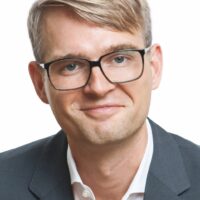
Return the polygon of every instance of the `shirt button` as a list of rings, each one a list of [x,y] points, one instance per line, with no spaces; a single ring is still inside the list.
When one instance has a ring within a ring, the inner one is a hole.
[[[88,190],[84,190],[82,193],[82,197],[87,198],[91,197],[90,196],[90,192]]]

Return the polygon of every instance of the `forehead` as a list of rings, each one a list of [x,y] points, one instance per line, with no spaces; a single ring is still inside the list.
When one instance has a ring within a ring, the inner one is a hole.
[[[118,31],[111,28],[107,26],[100,26],[82,19],[62,6],[57,8],[48,8],[45,13],[43,26],[44,28],[45,42],[48,49],[46,56],[46,60],[50,60],[64,56],[68,54],[82,54],[86,57],[91,59],[91,57],[98,57],[106,52],[111,51],[112,47],[125,46],[131,46],[137,48],[144,48],[144,41],[142,32],[140,30],[133,32],[135,34],[124,31]]]

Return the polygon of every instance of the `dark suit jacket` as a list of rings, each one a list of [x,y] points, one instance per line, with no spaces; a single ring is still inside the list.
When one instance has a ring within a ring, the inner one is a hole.
[[[73,196],[70,181],[70,177],[66,159],[66,154],[67,142],[62,130],[57,135],[44,139],[35,142],[16,149],[5,152],[0,155],[0,200],[34,200],[38,199],[45,200],[73,200]],[[168,133],[157,125],[151,121],[150,122],[153,131],[154,151],[153,156],[147,180],[144,200],[200,200],[200,149],[198,146],[175,135]]]

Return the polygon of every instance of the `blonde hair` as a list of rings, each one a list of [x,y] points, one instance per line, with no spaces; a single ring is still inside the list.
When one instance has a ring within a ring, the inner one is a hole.
[[[137,30],[141,30],[144,36],[145,45],[147,46],[151,45],[152,40],[151,25],[150,10],[148,4],[146,0],[116,0],[112,1],[108,0],[37,0],[33,5],[29,13],[28,22],[28,26],[29,36],[31,41],[34,54],[37,61],[42,62],[45,54],[44,33],[45,30],[42,29],[43,15],[47,7],[54,7],[63,6],[67,7],[70,11],[84,20],[91,22],[99,26],[109,27],[119,31],[123,31],[133,33]]]

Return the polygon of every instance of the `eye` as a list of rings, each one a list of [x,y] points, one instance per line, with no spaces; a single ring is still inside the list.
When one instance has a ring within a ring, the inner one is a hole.
[[[52,70],[55,72],[53,73],[57,73],[57,74],[66,76],[70,75],[74,75],[80,72],[81,70],[81,65],[75,62],[59,62],[61,63],[56,63],[58,64],[54,65],[54,69],[52,66]]]
[[[51,64],[50,69],[50,73],[60,76],[69,76],[76,75],[88,70],[89,69],[88,64],[85,60],[75,59],[64,59],[59,61],[58,61]]]
[[[125,57],[123,56],[118,56],[114,58],[114,61],[119,64],[124,62],[125,61]]]
[[[77,68],[77,64],[71,63],[73,64],[69,64],[65,65],[64,69],[69,71],[73,71]]]

